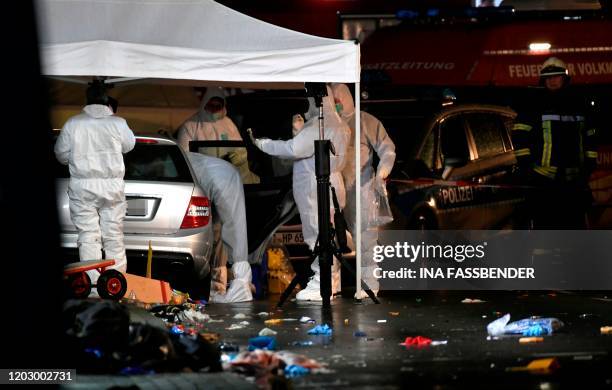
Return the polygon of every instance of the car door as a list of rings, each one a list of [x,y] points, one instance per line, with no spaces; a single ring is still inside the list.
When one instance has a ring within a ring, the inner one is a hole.
[[[433,189],[433,195],[438,216],[438,224],[441,229],[453,229],[480,228],[483,216],[481,207],[482,199],[479,188],[473,184],[475,152],[462,112],[458,111],[442,116],[438,119],[434,130],[436,135],[434,163],[434,170],[441,179]]]
[[[463,114],[467,127],[468,139],[474,149],[470,179],[478,189],[478,204],[481,209],[479,213],[482,219],[482,227],[493,229],[513,227],[521,224],[521,210],[524,203],[524,195],[520,187],[514,183],[512,174],[516,161],[506,124],[513,120],[509,114],[498,111],[483,111],[469,111]]]

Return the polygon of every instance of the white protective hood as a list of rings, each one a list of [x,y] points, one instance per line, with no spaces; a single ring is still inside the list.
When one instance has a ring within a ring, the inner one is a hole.
[[[231,82],[258,82],[273,83],[302,82],[359,82],[359,45],[349,41],[316,37],[269,24],[240,13],[210,0],[36,0],[43,74],[50,76],[99,76]]]

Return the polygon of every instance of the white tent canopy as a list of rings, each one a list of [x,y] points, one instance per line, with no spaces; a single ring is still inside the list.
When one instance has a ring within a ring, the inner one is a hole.
[[[230,82],[264,82],[268,83],[303,82],[359,82],[359,46],[353,42],[312,36],[266,23],[235,11],[211,0],[38,0],[37,5],[43,74],[51,76],[102,76],[136,78],[152,78]]]

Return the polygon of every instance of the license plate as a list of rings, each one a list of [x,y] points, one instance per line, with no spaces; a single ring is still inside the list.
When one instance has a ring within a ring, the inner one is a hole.
[[[146,216],[148,212],[148,201],[145,199],[128,199],[127,216]]]
[[[275,239],[281,242],[285,245],[299,245],[304,244],[304,241],[302,232],[288,233],[290,232],[286,233],[276,233],[275,235]]]

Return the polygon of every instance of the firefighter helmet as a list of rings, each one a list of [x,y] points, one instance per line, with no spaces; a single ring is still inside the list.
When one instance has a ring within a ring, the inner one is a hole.
[[[559,59],[555,57],[549,57],[542,65],[540,71],[540,84],[542,87],[545,83],[546,78],[554,76],[563,76],[564,81],[563,85],[566,86],[568,85],[571,79],[569,73],[566,63]]]
[[[563,75],[568,76],[569,74],[567,66],[563,61],[555,57],[550,57],[543,63],[540,72],[540,77],[546,77],[550,76]]]

